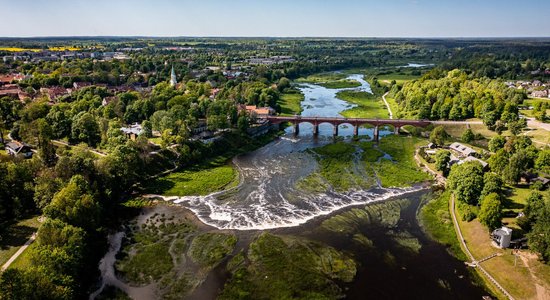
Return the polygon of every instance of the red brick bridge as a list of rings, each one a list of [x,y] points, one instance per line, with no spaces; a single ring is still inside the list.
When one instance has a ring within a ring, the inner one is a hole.
[[[374,119],[352,118],[320,117],[290,116],[267,116],[266,119],[273,124],[279,124],[285,122],[293,124],[295,136],[299,133],[299,123],[309,123],[313,125],[313,134],[316,136],[319,132],[319,124],[326,123],[333,125],[333,135],[338,136],[338,126],[344,124],[348,124],[354,127],[354,135],[357,136],[359,131],[359,127],[363,125],[370,125],[374,127],[374,140],[378,141],[379,133],[379,127],[381,126],[390,125],[394,127],[394,131],[397,135],[401,127],[404,126],[409,125],[417,127],[425,127],[433,123],[427,120],[411,120],[389,119]]]

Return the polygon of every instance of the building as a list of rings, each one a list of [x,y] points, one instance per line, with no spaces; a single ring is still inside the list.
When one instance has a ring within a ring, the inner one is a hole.
[[[275,115],[276,111],[273,108],[269,107],[259,107],[252,105],[253,106],[247,105],[248,106],[243,105],[239,105],[238,110],[240,111],[238,112],[245,110],[250,116],[254,118],[263,119],[271,115]]]
[[[9,155],[16,156],[22,155],[25,158],[31,158],[33,154],[31,148],[27,145],[23,143],[15,141],[12,141],[6,145],[6,149]]]
[[[455,143],[457,142],[453,143],[449,146],[450,149],[455,151],[458,152],[459,155],[465,157],[472,156],[476,156],[477,154],[477,152],[473,149],[467,146],[460,143]]]
[[[69,93],[69,91],[65,88],[58,86],[56,87],[46,88],[42,88],[41,87],[40,92],[46,94],[51,102],[62,96],[70,94]]]
[[[175,72],[173,65],[171,71],[170,85],[173,87],[175,87],[177,84],[177,80]]]
[[[495,242],[498,247],[504,249],[504,248],[508,248],[510,245],[512,234],[512,229],[506,227],[502,227],[493,231],[491,234],[491,239]]]
[[[458,162],[459,165],[470,161],[476,161],[481,164],[483,169],[486,170],[488,169],[488,163],[482,160],[472,156],[469,156],[463,159]]]
[[[121,127],[121,131],[130,139],[135,140],[143,131],[142,127],[140,124],[136,123],[127,127]]]
[[[533,91],[531,94],[532,97],[539,98],[545,98],[549,96],[549,94],[548,90],[542,90],[540,91]]]

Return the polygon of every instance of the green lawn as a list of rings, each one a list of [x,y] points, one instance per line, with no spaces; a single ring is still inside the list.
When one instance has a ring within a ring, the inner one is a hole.
[[[350,103],[358,105],[359,106],[346,110],[340,114],[345,117],[350,118],[389,118],[389,114],[385,105],[381,98],[379,98],[372,94],[366,92],[354,91],[342,91],[337,93],[338,98]]]
[[[388,96],[386,96],[386,100],[388,103],[393,114],[394,119],[397,118],[398,118],[399,112],[398,104],[397,103],[395,99]]]
[[[149,192],[169,196],[207,195],[213,192],[236,186],[238,183],[238,175],[236,170],[230,165],[223,165],[212,168],[205,168],[207,169],[196,168],[170,174],[154,181],[147,189]]]
[[[406,186],[432,179],[429,175],[420,170],[414,159],[414,153],[416,148],[421,145],[428,144],[426,140],[417,138],[393,136],[389,136],[381,139],[377,147],[371,142],[360,144],[365,151],[363,159],[367,164],[372,166],[381,182],[382,186],[387,187],[400,187]],[[393,160],[384,159],[380,159],[383,154],[382,152],[389,154]],[[375,155],[375,150],[380,153]]]
[[[362,86],[360,85],[362,84],[355,80],[351,80],[343,79],[345,80],[331,81],[319,83],[317,84],[319,85],[329,89],[335,89],[352,88]]]
[[[286,93],[282,94],[279,103],[281,107],[281,114],[284,115],[293,115],[300,114],[302,111],[301,103],[304,99],[304,95],[300,92],[301,93]]]
[[[381,84],[389,84],[394,80],[395,80],[397,84],[401,85],[406,82],[420,78],[420,76],[416,75],[397,73],[389,73],[391,74],[375,75],[374,75],[378,80]]]
[[[446,191],[442,193],[429,196],[429,202],[422,207],[419,220],[420,220],[422,226],[433,239],[448,247],[451,253],[456,257],[462,260],[467,260],[467,257],[462,250],[458,240],[449,209],[450,191]]]
[[[38,216],[34,216],[21,220],[14,224],[8,225],[5,231],[3,229],[0,234],[0,266],[4,264],[30,237],[37,230],[40,225],[38,221]]]

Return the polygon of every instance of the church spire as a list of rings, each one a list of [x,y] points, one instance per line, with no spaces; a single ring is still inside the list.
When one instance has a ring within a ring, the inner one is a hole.
[[[172,87],[176,86],[177,82],[177,80],[175,72],[173,65],[172,64],[171,75],[170,84]]]

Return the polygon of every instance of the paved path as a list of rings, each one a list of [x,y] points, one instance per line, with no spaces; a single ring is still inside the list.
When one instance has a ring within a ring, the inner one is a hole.
[[[476,260],[470,251],[467,245],[463,236],[459,225],[457,219],[455,211],[455,199],[454,194],[451,194],[451,202],[450,209],[455,229],[458,237],[461,243],[463,248],[471,261],[473,266],[477,267],[489,280],[510,300],[515,300],[508,291],[497,282],[495,278],[490,275],[483,267],[480,263],[482,261],[476,261]]]
[[[21,246],[15,254],[1,267],[0,272],[2,272],[6,270],[28,247],[34,241],[36,237],[36,232],[32,234],[32,235],[26,242],[23,246]]]
[[[389,93],[390,92],[386,92],[382,97],[383,100],[386,106],[389,113],[389,118],[392,119],[393,119],[393,114],[391,110],[390,106],[386,99],[386,97]]]
[[[58,145],[62,145],[70,147],[76,147],[75,145],[71,145],[68,143],[63,141],[57,140],[52,140],[51,142]],[[91,152],[98,155],[104,157],[108,155],[102,152],[99,152],[99,151],[87,148],[84,148]]]

